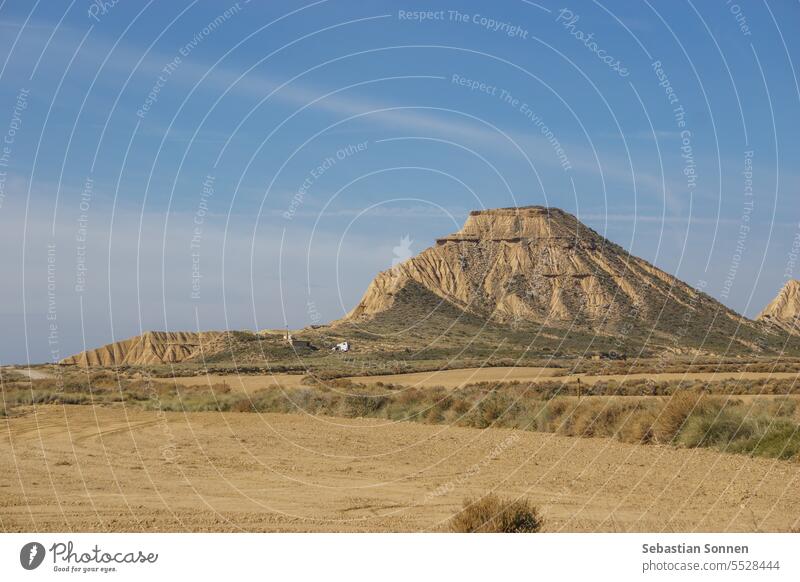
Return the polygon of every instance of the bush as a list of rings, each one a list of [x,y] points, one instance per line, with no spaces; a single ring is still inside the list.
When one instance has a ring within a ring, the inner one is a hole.
[[[449,528],[452,532],[461,533],[536,533],[542,529],[543,521],[539,515],[536,507],[526,500],[504,500],[491,493],[477,500],[468,499],[464,501],[463,509],[449,521]]]
[[[684,425],[689,417],[703,415],[709,408],[707,400],[702,393],[684,391],[673,394],[656,419],[653,428],[653,434],[658,442],[669,443],[684,429]]]
[[[773,420],[762,431],[746,440],[735,442],[729,451],[745,453],[753,455],[786,460],[800,457],[800,432],[795,424],[787,421],[779,420]]]
[[[388,401],[388,397],[366,394],[359,394],[355,395],[349,395],[345,397],[345,415],[351,417],[367,417],[373,415],[379,410],[385,406]]]
[[[717,411],[709,411],[693,414],[687,421],[677,440],[681,444],[688,447],[715,447],[724,448],[737,439],[741,438],[748,439],[753,436],[755,430],[754,423],[750,420],[745,420],[744,415],[739,411],[735,411],[728,408]]]
[[[242,398],[233,402],[230,407],[230,411],[235,412],[254,412],[255,408],[252,402],[249,398]]]
[[[656,419],[655,413],[649,410],[643,409],[636,414],[630,416],[620,428],[616,435],[622,442],[633,443],[650,444],[655,440],[653,427]]]
[[[508,422],[518,416],[520,407],[516,405],[513,397],[492,393],[479,400],[477,404],[461,422],[462,425],[478,428],[486,428],[492,426],[498,427],[505,426],[504,422]]]
[[[690,417],[678,439],[681,445],[692,447],[712,447],[728,452],[788,460],[800,455],[800,430],[796,424],[788,420],[771,416],[747,416],[746,411],[737,408],[727,409],[716,411],[709,411]]]

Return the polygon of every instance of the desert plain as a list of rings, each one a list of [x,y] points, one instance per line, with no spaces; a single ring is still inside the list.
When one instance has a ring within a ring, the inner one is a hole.
[[[708,450],[622,444],[609,439],[588,439],[501,429],[475,429],[400,422],[277,414],[163,413],[76,406],[45,406],[26,416],[9,421],[0,435],[0,457],[6,469],[0,477],[0,528],[9,531],[441,531],[467,496],[479,496],[491,491],[510,497],[526,496],[541,508],[549,531],[791,531],[800,519],[800,464],[728,454]]]

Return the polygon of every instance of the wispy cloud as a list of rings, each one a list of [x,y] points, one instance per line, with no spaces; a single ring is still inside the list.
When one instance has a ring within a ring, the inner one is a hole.
[[[377,126],[404,130],[408,135],[443,136],[455,141],[489,147],[494,154],[522,158],[521,150],[535,166],[561,168],[561,161],[554,153],[552,144],[536,130],[524,131],[514,128],[492,127],[466,114],[375,100],[364,96],[371,82],[344,89],[321,89],[301,79],[290,81],[268,77],[256,67],[249,71],[223,64],[210,69],[213,63],[202,63],[185,59],[167,82],[171,85],[179,85],[188,90],[199,82],[198,91],[212,91],[219,96],[224,93],[258,99],[268,96],[270,101],[318,112],[323,111],[344,119],[353,118]],[[559,139],[575,172],[606,179],[614,184],[637,188],[639,192],[660,200],[665,192],[662,178],[648,169],[632,164],[626,155],[608,151],[607,146],[596,152],[589,146]],[[141,50],[122,42],[117,45],[111,58],[106,61],[106,68],[128,76],[134,69],[135,86],[141,86],[143,100],[152,85],[142,79],[156,79],[163,67],[176,56],[152,51],[143,57]],[[93,74],[113,46],[113,42],[93,34],[89,38],[74,65]],[[84,31],[65,28],[52,41],[48,50],[67,54],[76,47]],[[191,135],[184,130],[172,128],[168,139],[182,141],[191,140]],[[679,204],[671,193],[679,186],[666,181],[667,202],[674,206]],[[47,26],[31,23],[31,35],[47,34]],[[436,83],[446,81],[445,77],[428,77],[425,82]],[[152,132],[152,120],[148,119],[140,131]],[[36,59],[38,54],[19,54],[14,57]],[[625,138],[646,139],[646,134],[638,133]],[[222,135],[201,137],[218,142]],[[386,79],[383,83],[405,82],[401,79]],[[662,132],[658,139],[670,137],[669,132]]]

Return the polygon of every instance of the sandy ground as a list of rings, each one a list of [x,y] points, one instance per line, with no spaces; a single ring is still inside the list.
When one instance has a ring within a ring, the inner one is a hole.
[[[465,498],[494,490],[506,496],[527,496],[541,507],[549,531],[714,531],[747,530],[783,531],[800,526],[800,464],[694,450],[628,445],[605,439],[581,439],[498,429],[485,430],[371,420],[242,413],[159,413],[87,406],[43,406],[20,417],[0,421],[0,527],[7,531],[237,531],[414,531],[439,529]]]

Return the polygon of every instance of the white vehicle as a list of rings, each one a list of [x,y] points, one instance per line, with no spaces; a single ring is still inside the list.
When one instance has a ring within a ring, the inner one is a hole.
[[[349,351],[350,347],[350,346],[349,342],[345,341],[335,345],[332,349],[332,351],[347,352]]]

